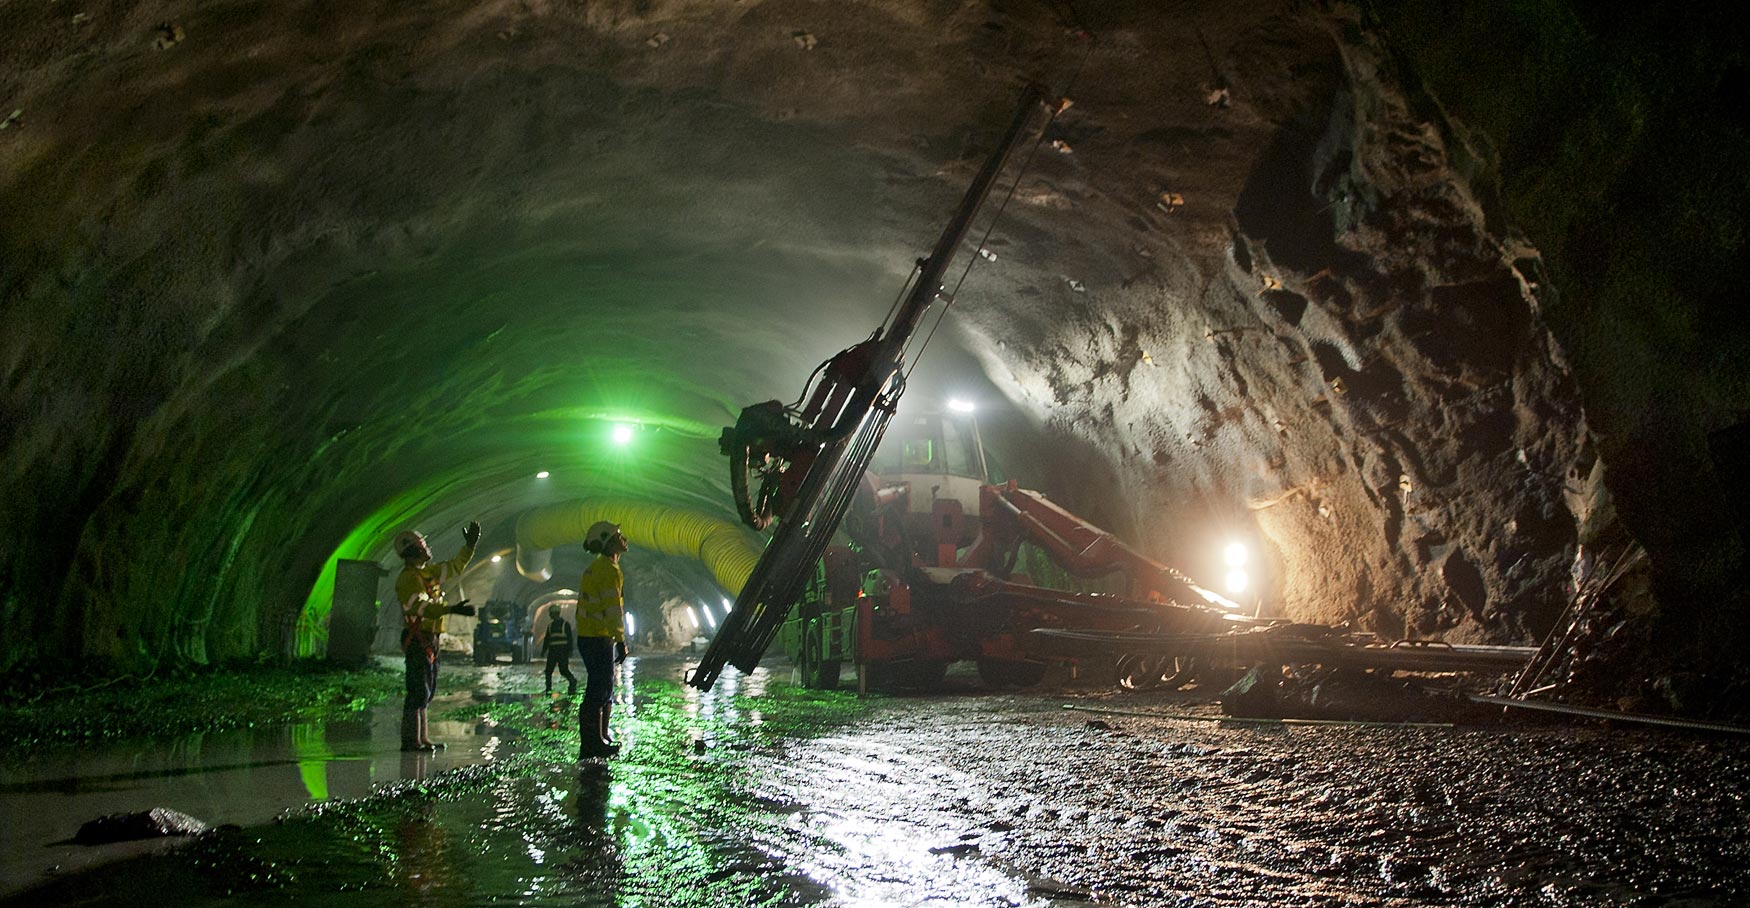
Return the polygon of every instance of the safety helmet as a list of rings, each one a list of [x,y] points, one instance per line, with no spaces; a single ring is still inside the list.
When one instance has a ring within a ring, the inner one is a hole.
[[[425,536],[413,530],[404,530],[395,536],[392,545],[395,552],[399,557],[408,558],[429,553],[425,546]]]
[[[598,521],[590,527],[584,538],[584,547],[590,551],[600,553],[605,551],[608,542],[612,537],[620,532],[620,525],[607,521]]]

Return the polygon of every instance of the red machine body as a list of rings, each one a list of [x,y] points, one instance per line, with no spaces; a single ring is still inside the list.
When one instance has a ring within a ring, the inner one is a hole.
[[[820,574],[780,636],[799,663],[805,683],[817,687],[835,687],[844,661],[855,662],[861,684],[927,687],[939,681],[951,662],[975,661],[986,684],[1020,687],[1040,680],[1054,655],[1049,638],[1030,633],[1036,628],[1141,633],[1220,633],[1253,623],[1232,604],[1033,491],[968,475],[984,468],[974,422],[930,414],[895,432],[871,466],[842,527],[853,543],[827,549]],[[1041,586],[1018,567],[1022,544],[1031,544],[1066,574],[1081,578],[1117,577],[1121,593],[1085,592]]]

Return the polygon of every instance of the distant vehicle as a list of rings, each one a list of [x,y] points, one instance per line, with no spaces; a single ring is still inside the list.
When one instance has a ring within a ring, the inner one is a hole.
[[[508,654],[513,665],[526,662],[532,647],[532,638],[521,606],[514,601],[495,600],[487,602],[480,610],[474,633],[474,661],[478,666],[496,663],[500,655]]]

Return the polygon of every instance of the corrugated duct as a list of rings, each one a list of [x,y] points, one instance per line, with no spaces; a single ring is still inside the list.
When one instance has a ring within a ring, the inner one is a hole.
[[[532,580],[543,581],[551,577],[551,550],[559,545],[580,543],[589,527],[604,519],[620,525],[630,544],[657,552],[694,558],[701,561],[730,595],[738,594],[763,552],[763,538],[737,524],[712,515],[628,499],[599,498],[563,502],[531,509],[520,515],[516,525],[516,562],[519,573]]]

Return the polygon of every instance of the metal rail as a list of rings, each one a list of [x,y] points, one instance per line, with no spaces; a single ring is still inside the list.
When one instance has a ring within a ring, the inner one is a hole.
[[[1629,722],[1690,730],[1715,732],[1739,735],[1750,735],[1750,729],[1744,726],[1634,713],[1629,713],[1541,701],[1523,700],[1470,694],[1469,699],[1477,703],[1590,718]]]
[[[1384,645],[1334,638],[1314,639],[1267,631],[1254,631],[1226,634],[1190,634],[1164,635],[1036,629],[1032,632],[1095,653],[1119,652],[1159,656],[1205,656],[1243,662],[1313,663],[1411,671],[1471,671],[1504,672],[1522,668],[1535,652],[1533,647],[1486,646],[1436,644]]]

